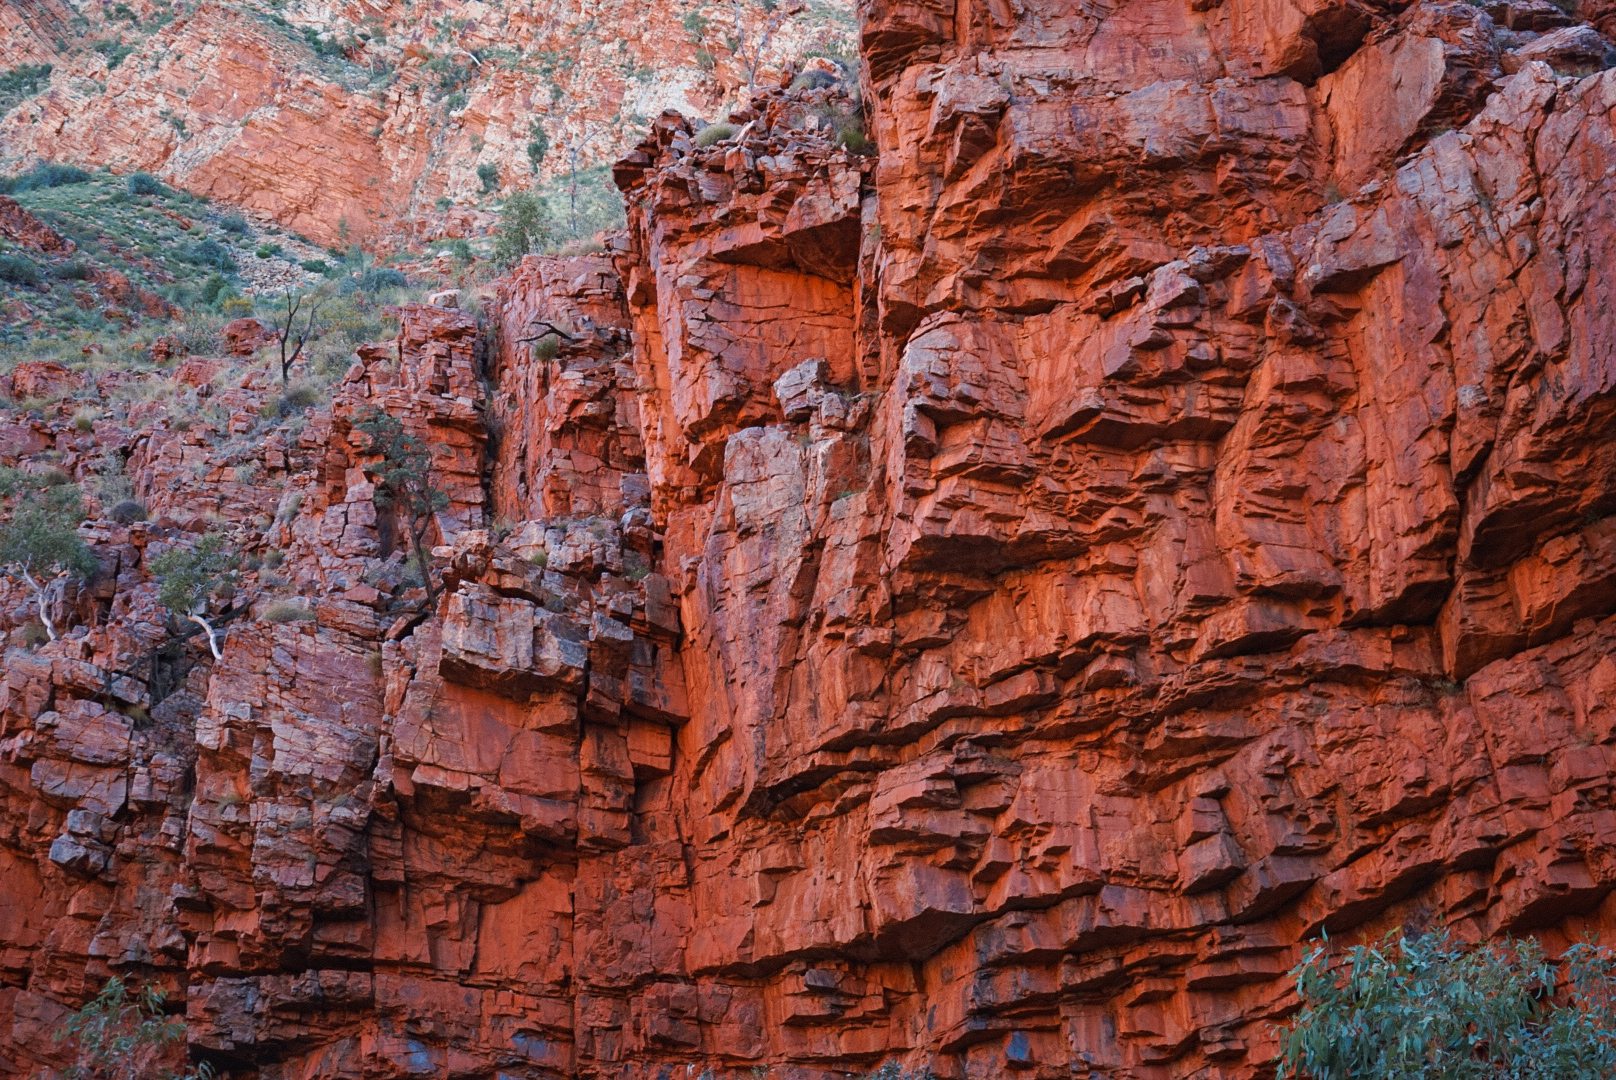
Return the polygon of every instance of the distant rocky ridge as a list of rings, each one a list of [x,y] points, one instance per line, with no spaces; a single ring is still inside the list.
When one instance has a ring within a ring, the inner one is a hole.
[[[466,209],[485,195],[478,166],[495,166],[506,191],[612,161],[665,106],[712,116],[744,95],[749,74],[770,80],[814,50],[851,50],[853,19],[844,0],[818,0],[771,31],[771,6],[756,0],[709,3],[457,2],[445,4],[350,4],[135,0],[116,6],[82,0],[4,1],[0,6],[0,73],[23,64],[53,64],[48,86],[0,117],[0,170],[14,171],[41,159],[146,171],[187,190],[241,206],[325,245],[355,240],[386,247],[442,235],[466,235]],[[528,150],[537,124],[547,151],[536,171]],[[767,34],[758,69],[746,68]]]

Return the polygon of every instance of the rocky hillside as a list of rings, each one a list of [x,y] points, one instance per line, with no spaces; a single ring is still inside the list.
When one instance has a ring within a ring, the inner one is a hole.
[[[1531,932],[1551,947],[1616,934],[1616,305],[1608,245],[1616,234],[1616,83],[1602,9],[1452,0],[1124,0],[1083,6],[866,0],[860,11],[861,96],[811,84],[759,94],[714,130],[665,112],[614,167],[628,221],[601,255],[524,258],[479,311],[413,303],[317,394],[293,394],[238,326],[239,356],[195,356],[90,383],[69,367],[17,366],[0,437],[9,512],[63,502],[81,484],[91,568],[50,582],[43,605],[15,570],[0,601],[7,647],[0,703],[0,1071],[21,1076],[66,1063],[49,1035],[114,972],[157,981],[186,1022],[189,1053],[237,1077],[844,1077],[886,1064],[951,1080],[1267,1078],[1306,945],[1445,924],[1466,939]],[[222,642],[166,606],[177,563],[212,545],[240,555],[234,577],[195,607]]]
[[[851,55],[853,21],[847,0],[687,0],[656,4],[526,0],[328,4],[302,0],[138,0],[115,4],[91,0],[0,0],[0,166],[4,171],[46,160],[152,172],[170,184],[256,212],[323,245],[361,241],[383,247],[467,232],[465,212],[503,191],[547,184],[564,224],[584,238],[620,213],[605,195],[604,169],[665,106],[712,117],[811,54]],[[574,228],[572,189],[580,169],[586,201],[600,212]]]

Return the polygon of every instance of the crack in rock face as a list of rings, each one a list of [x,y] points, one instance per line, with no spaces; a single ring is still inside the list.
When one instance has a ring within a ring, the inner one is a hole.
[[[1322,933],[1338,944],[1442,924],[1463,940],[1531,933],[1553,949],[1616,930],[1616,449],[1616,143],[1605,14],[1540,3],[1128,0],[972,5],[868,0],[860,11],[861,86],[825,74],[765,88],[716,127],[664,111],[612,170],[628,219],[596,255],[524,257],[479,310],[405,304],[396,340],[361,345],[330,399],[302,408],[241,354],[141,377],[212,403],[184,428],[135,409],[83,429],[65,409],[11,410],[0,425],[0,464],[83,477],[109,447],[123,454],[146,520],[94,513],[79,531],[101,568],[49,600],[60,641],[33,641],[34,593],[1,585],[0,794],[0,1072],[62,1065],[48,1035],[113,972],[153,979],[184,1004],[189,1053],[239,1076],[665,1077],[677,1070],[832,1080],[887,1062],[949,1080],[1269,1076],[1297,962]],[[173,631],[149,564],[223,528],[249,560],[212,606],[223,658]],[[375,438],[379,415],[424,449],[416,480],[439,494],[417,515]],[[7,376],[18,401],[119,380],[34,361]],[[251,355],[266,329],[243,319],[226,334],[231,352]],[[13,216],[13,232],[46,244],[48,226]]]

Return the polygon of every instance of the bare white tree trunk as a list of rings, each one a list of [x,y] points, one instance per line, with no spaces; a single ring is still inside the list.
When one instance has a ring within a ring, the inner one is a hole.
[[[205,617],[198,614],[192,614],[187,617],[189,621],[198,625],[206,632],[210,650],[215,660],[222,660],[222,653],[218,643],[216,630]]]
[[[49,613],[50,595],[48,586],[43,586],[32,576],[27,567],[23,567],[21,571],[26,582],[34,594],[39,611],[39,617],[46,630],[48,640],[52,642],[58,640],[54,621]]]

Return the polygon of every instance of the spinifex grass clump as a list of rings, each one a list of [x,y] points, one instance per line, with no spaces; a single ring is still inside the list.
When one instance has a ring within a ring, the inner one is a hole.
[[[1581,943],[1567,950],[1558,963],[1547,959],[1537,941],[1526,939],[1464,947],[1444,931],[1406,938],[1398,930],[1373,946],[1360,946],[1333,960],[1323,947],[1312,950],[1293,974],[1304,1007],[1283,1036],[1279,1077],[1306,1080],[1609,1080],[1616,1075],[1616,953]]]

